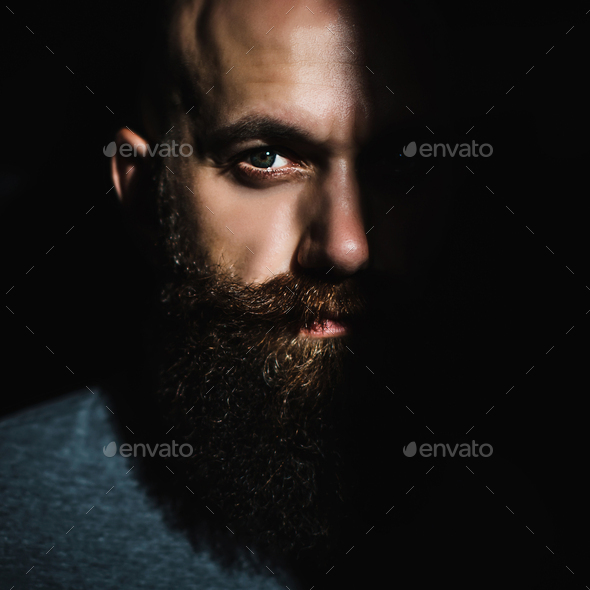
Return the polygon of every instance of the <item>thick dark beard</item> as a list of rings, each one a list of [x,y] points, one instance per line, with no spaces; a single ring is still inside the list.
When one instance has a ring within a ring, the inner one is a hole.
[[[209,268],[192,244],[183,241],[187,231],[180,224],[187,217],[172,188],[160,177],[160,220],[165,227],[167,268],[173,268],[161,293],[157,327],[150,340],[156,381],[156,400],[165,424],[173,428],[169,436],[179,444],[188,443],[193,447],[193,456],[172,458],[168,461],[177,477],[219,516],[220,521],[261,548],[292,555],[308,554],[312,549],[316,559],[331,549],[346,511],[349,494],[339,442],[339,430],[353,394],[348,390],[345,360],[350,354],[343,338],[302,339],[298,334],[301,327],[308,327],[325,311],[356,315],[362,310],[362,301],[352,279],[331,283],[307,276],[279,275],[258,286],[244,286],[218,268]]]

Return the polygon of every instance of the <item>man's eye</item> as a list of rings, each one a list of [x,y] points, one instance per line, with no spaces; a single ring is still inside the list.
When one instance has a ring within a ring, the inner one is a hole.
[[[247,158],[248,163],[257,168],[279,168],[289,164],[289,161],[285,158],[279,155],[276,151],[266,148],[251,153]]]
[[[238,181],[255,188],[274,185],[272,183],[309,179],[310,172],[309,167],[294,153],[290,149],[268,145],[254,148],[242,152],[230,160],[228,168]]]

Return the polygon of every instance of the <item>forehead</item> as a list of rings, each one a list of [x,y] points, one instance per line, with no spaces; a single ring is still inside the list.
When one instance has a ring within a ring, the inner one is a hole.
[[[403,29],[408,25],[402,14],[393,22],[384,23],[375,18],[362,18],[353,2],[315,0],[306,6],[293,6],[290,1],[218,0],[214,2],[183,2],[175,13],[170,28],[170,41],[188,88],[202,104],[200,111],[211,123],[230,124],[249,115],[267,115],[301,127],[312,126],[317,140],[347,140],[352,133],[360,140],[367,136],[375,126],[407,122],[413,111],[405,107],[409,103],[417,110],[423,109],[429,93],[425,91],[425,73],[411,60],[408,39],[413,36]],[[383,44],[373,42],[375,35],[383,37]]]

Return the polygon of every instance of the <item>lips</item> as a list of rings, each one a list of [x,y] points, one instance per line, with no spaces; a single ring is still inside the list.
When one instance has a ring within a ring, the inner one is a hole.
[[[349,331],[348,324],[344,317],[337,314],[324,314],[323,317],[313,322],[313,324],[308,328],[302,327],[300,332],[304,335],[310,337],[333,337],[345,335]]]

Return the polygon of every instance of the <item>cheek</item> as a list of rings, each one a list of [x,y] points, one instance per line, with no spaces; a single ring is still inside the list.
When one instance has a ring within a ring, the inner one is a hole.
[[[198,243],[208,255],[209,262],[230,269],[235,276],[245,282],[259,282],[276,274],[288,271],[299,239],[298,204],[301,186],[295,183],[263,189],[254,189],[242,186],[215,170],[204,170],[197,173],[189,186],[193,192],[192,201],[196,224],[199,229]]]

